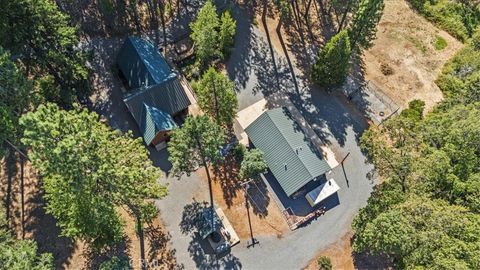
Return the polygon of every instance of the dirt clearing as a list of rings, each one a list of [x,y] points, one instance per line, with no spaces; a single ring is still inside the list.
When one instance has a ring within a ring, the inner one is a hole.
[[[430,109],[433,105],[441,100],[443,96],[440,90],[434,82],[443,66],[463,45],[444,31],[437,28],[410,8],[405,0],[386,0],[384,13],[378,27],[377,37],[372,48],[364,52],[365,79],[373,81],[385,94],[396,102],[398,106],[405,107],[412,99],[420,99],[425,101],[427,109]]]
[[[249,192],[250,196],[249,201],[249,214],[247,211],[245,200],[245,194],[242,188],[227,188],[233,186],[232,182],[226,183],[225,178],[219,176],[213,183],[214,200],[217,206],[221,207],[236,232],[241,240],[246,241],[251,240],[251,235],[248,215],[250,215],[250,219],[253,235],[254,237],[261,236],[274,236],[281,238],[286,233],[290,231],[286,222],[281,212],[273,200],[268,196],[268,192],[259,184],[258,189],[255,185]],[[206,175],[204,169],[200,168],[196,173],[205,181],[207,181]],[[266,193],[267,197],[263,197]]]

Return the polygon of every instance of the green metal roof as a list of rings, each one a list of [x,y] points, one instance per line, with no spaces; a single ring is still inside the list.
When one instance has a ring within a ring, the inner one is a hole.
[[[140,123],[140,129],[143,135],[145,142],[149,145],[152,141],[157,133],[160,131],[166,131],[171,130],[177,126],[172,117],[167,113],[154,107],[149,106],[146,104],[144,104],[142,116],[142,120]]]
[[[264,154],[265,159],[272,173],[275,177],[286,194],[290,196],[310,181],[324,174],[331,169],[323,157],[305,135],[301,128],[293,119],[291,115],[286,108],[277,108],[265,112],[261,115],[252,123],[245,130],[250,140],[256,148],[260,149]]]
[[[138,89],[133,93],[124,98],[124,102],[136,121],[142,133],[147,144],[150,144],[151,141],[146,140],[152,136],[146,131],[151,131],[146,129],[146,114],[145,106],[169,115],[170,117],[187,108],[191,104],[185,92],[185,90],[179,81],[177,77],[171,79],[160,84]],[[156,125],[155,131],[158,127],[162,127],[164,123],[160,121],[155,121]],[[161,114],[155,113],[153,119],[154,119]],[[163,115],[162,118],[166,118]]]
[[[128,37],[125,41],[118,54],[117,61],[118,66],[131,88],[138,88],[144,86],[149,86],[159,84],[176,76],[156,47],[150,41],[136,37]]]

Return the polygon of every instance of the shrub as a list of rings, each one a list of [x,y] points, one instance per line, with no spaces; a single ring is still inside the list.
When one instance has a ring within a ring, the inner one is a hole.
[[[473,35],[472,36],[471,43],[474,50],[480,50],[480,27],[477,27],[477,28]]]
[[[437,50],[441,50],[445,49],[448,45],[447,41],[443,38],[439,36],[437,36],[433,44],[434,48]]]
[[[423,113],[425,105],[425,102],[421,100],[412,100],[409,104],[408,108],[404,110],[401,112],[401,116],[408,118],[414,121],[418,121],[422,119],[423,117]]]
[[[317,265],[319,270],[330,270],[334,267],[332,267],[331,259],[329,257],[325,256],[322,256],[317,259]]]
[[[233,153],[237,162],[240,164],[243,160],[246,151],[247,151],[246,147],[242,144],[237,144],[233,149]]]
[[[474,29],[480,24],[480,20],[478,18],[480,14],[480,10],[473,5],[459,3],[461,1],[441,0],[409,0],[412,6],[429,20],[436,24],[456,38],[463,42],[464,42],[472,35],[472,29]]]

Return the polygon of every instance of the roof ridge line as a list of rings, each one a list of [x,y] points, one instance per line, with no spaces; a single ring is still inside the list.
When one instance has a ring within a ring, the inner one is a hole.
[[[293,148],[292,144],[287,140],[284,134],[277,126],[268,113],[268,111],[266,112],[269,118],[274,124],[275,127],[279,132],[282,136],[283,138],[290,147],[290,148],[294,153],[300,161],[304,168],[312,178],[314,178],[313,177],[312,173],[308,169],[303,160],[301,159]],[[286,107],[281,107],[278,109],[281,109],[283,114],[284,109],[288,111],[288,108]],[[285,115],[290,118],[291,118],[289,114]],[[294,119],[290,119],[295,123],[296,122]],[[302,132],[303,134],[303,129]]]

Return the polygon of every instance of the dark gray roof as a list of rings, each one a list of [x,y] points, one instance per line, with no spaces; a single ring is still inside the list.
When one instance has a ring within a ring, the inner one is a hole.
[[[302,130],[294,120],[286,108],[278,108],[265,112],[252,123],[245,130],[249,138],[256,148],[260,149],[264,154],[265,159],[271,171],[287,195],[290,196],[310,181],[324,174],[331,169],[323,157],[311,143]]]
[[[128,37],[125,41],[118,54],[117,59],[117,64],[131,88],[136,88],[158,84],[170,79],[172,77],[176,76],[156,47],[150,41],[136,37]]]

